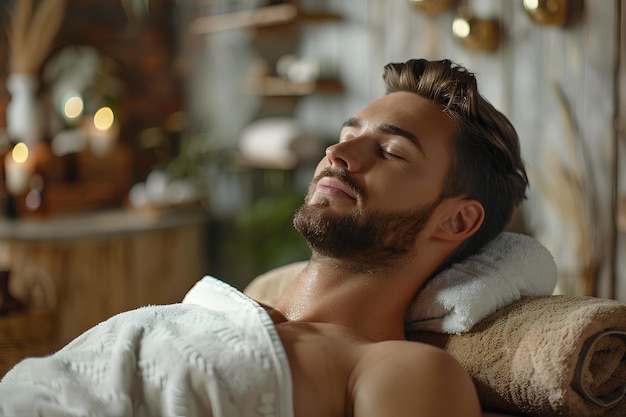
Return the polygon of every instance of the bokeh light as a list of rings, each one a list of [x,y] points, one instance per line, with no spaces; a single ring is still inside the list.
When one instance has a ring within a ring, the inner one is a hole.
[[[539,6],[539,0],[525,0],[523,1],[524,7],[528,10],[536,10]]]
[[[454,35],[460,38],[465,38],[469,35],[471,30],[469,22],[465,19],[461,18],[456,18],[453,22],[453,27],[452,27]]]
[[[21,142],[15,145],[12,151],[12,157],[15,161],[19,163],[23,163],[27,160],[29,155],[29,151],[27,146],[25,143]]]
[[[114,121],[114,115],[112,110],[108,107],[102,107],[95,113],[94,118],[94,124],[97,129],[102,131],[107,130],[113,125]]]
[[[64,115],[67,119],[72,120],[76,119],[82,115],[84,107],[83,98],[79,95],[75,94],[73,95],[69,95],[65,101],[63,112]]]

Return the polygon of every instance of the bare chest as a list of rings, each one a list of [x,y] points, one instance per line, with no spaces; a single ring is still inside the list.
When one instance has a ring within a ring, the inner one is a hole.
[[[353,382],[351,378],[352,373],[362,354],[364,348],[368,342],[355,336],[347,334],[344,328],[332,325],[304,323],[287,323],[276,326],[289,360],[293,383],[293,394],[295,417],[341,417],[351,415],[352,389]]]

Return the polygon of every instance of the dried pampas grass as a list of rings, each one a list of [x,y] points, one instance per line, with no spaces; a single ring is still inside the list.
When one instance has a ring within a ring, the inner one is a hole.
[[[38,71],[46,58],[50,54],[52,46],[62,22],[64,15],[66,0],[20,0],[15,2],[15,7],[12,14],[8,28],[8,37],[10,49],[10,72],[15,73],[32,73]]]
[[[547,175],[543,177],[529,169],[529,175],[533,178],[533,182],[538,188],[543,199],[556,209],[564,223],[573,229],[573,235],[577,237],[576,245],[577,271],[571,276],[559,276],[559,281],[564,280],[571,282],[559,282],[557,288],[570,295],[595,295],[598,276],[599,259],[598,238],[598,230],[593,224],[598,215],[597,198],[594,187],[593,171],[585,157],[584,143],[581,142],[580,133],[567,100],[561,86],[554,82],[552,86],[563,117],[565,138],[568,152],[567,159],[563,160],[552,142],[552,147],[543,156],[547,159],[542,162],[547,170]]]

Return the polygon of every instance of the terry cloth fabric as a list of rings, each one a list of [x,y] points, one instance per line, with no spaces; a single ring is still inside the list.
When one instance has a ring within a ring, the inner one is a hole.
[[[526,297],[552,295],[557,282],[557,268],[551,253],[535,239],[522,234],[503,232],[475,254],[441,272],[431,279],[416,296],[407,313],[405,323],[408,331],[422,330],[443,333],[456,334],[469,331],[475,324],[496,310]]]
[[[626,417],[626,305],[617,301],[591,297],[555,295],[551,296],[527,298],[499,310],[476,325],[470,332],[459,335],[449,335],[431,332],[409,333],[408,339],[436,345],[451,353],[468,371],[474,380],[483,407],[513,414],[523,413],[535,417],[563,416],[568,417]]]
[[[0,416],[204,416],[227,417],[240,416],[293,417],[291,377],[287,358],[271,318],[258,304],[228,285],[213,278],[205,277],[192,288],[181,304],[145,307],[117,315],[89,330],[51,357],[25,359],[7,373],[0,384]]]

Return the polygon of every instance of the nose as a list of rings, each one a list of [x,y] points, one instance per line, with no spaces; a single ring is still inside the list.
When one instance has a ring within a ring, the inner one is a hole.
[[[336,143],[326,148],[325,154],[330,165],[342,168],[350,172],[358,172],[366,169],[371,162],[372,158],[369,151],[367,141],[356,139],[353,139],[337,143]]]

